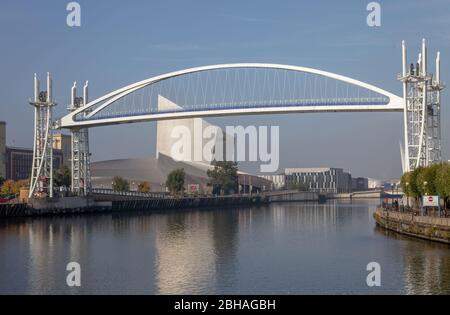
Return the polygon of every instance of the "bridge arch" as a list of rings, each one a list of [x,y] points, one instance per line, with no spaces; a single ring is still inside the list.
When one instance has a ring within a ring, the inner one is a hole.
[[[138,82],[129,85],[102,96],[75,110],[58,121],[56,125],[59,128],[79,128],[148,121],[177,119],[198,117],[219,116],[265,114],[275,114],[299,112],[335,112],[380,111],[404,111],[404,101],[401,97],[367,83],[334,73],[306,67],[277,64],[255,63],[236,63],[234,64],[222,64],[191,68],[160,75]],[[204,108],[197,110],[183,110],[171,112],[161,112],[142,114],[132,114],[114,117],[98,118],[98,114],[133,93],[163,81],[193,74],[225,69],[264,69],[281,70],[314,75],[344,83],[373,92],[386,98],[380,104],[368,99],[364,102],[348,104],[340,103],[336,100],[328,99],[319,104],[312,103],[308,104],[285,104],[282,100],[263,106],[257,106],[236,108]]]

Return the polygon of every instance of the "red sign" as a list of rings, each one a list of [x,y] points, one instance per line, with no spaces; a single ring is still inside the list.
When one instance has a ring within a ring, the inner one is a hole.
[[[428,199],[429,202],[433,202],[434,200],[434,199],[431,195]]]

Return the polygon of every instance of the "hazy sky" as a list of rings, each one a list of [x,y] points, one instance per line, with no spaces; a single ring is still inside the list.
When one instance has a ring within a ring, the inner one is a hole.
[[[370,28],[366,23],[368,0],[338,1],[230,1],[199,0],[191,1],[140,1],[88,0],[80,1],[82,12],[82,25],[79,29],[66,26],[66,6],[69,1],[53,0],[26,1],[2,0],[0,6],[0,119],[8,123],[7,143],[11,146],[32,147],[33,112],[28,102],[33,90],[32,83],[33,73],[37,72],[43,77],[48,70],[53,73],[55,89],[54,94],[59,104],[55,116],[65,115],[72,81],[90,80],[92,98],[137,81],[174,70],[203,65],[234,62],[261,62],[291,64],[321,69],[341,74],[370,83],[400,95],[402,86],[396,79],[401,70],[401,40],[406,39],[412,61],[416,60],[421,38],[426,37],[429,43],[430,63],[434,60],[436,50],[442,51],[442,79],[449,83],[450,37],[450,2],[446,0],[428,0],[380,1],[382,9],[382,27]],[[341,113],[337,114],[291,114],[287,115],[216,118],[209,120],[220,125],[233,124],[279,125],[281,134],[281,167],[310,167],[329,166],[347,168],[354,175],[386,179],[399,176],[401,169],[399,146],[402,136],[402,113]],[[94,160],[154,156],[155,147],[155,123],[96,128],[91,131],[91,149]],[[446,91],[443,96],[443,146],[445,159],[450,159],[449,103]]]

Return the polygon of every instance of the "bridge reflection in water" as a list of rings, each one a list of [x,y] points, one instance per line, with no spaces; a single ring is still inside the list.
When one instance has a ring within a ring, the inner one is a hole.
[[[450,254],[446,246],[400,236],[377,229],[371,216],[378,201],[357,200],[353,204],[340,201],[321,205],[314,203],[276,203],[262,208],[171,211],[148,214],[108,215],[12,220],[0,223],[0,293],[130,293],[169,294],[300,293],[450,293]],[[82,267],[82,288],[69,290],[65,284],[66,264],[72,261],[78,261]],[[382,287],[375,289],[366,287],[366,265],[374,260],[382,265]]]

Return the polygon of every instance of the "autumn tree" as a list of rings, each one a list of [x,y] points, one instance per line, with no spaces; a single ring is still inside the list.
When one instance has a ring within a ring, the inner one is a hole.
[[[26,188],[30,185],[29,184],[28,180],[22,180],[16,181],[10,180],[6,180],[1,187],[0,191],[2,195],[15,195],[19,194],[22,188]]]
[[[151,187],[149,183],[145,181],[138,184],[138,192],[143,193],[149,193],[151,191]]]

